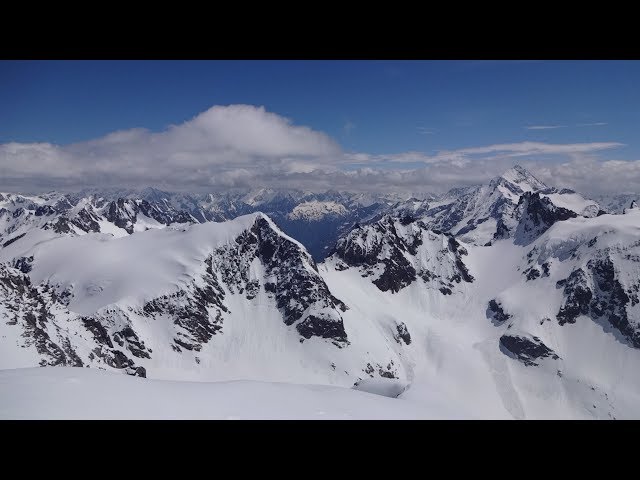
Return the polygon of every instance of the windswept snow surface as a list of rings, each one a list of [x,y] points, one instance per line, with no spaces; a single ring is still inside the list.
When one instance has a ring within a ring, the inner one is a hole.
[[[229,420],[252,419],[335,419],[339,420],[358,419],[447,419],[460,418],[459,414],[448,405],[395,399],[351,389],[320,385],[302,385],[248,381],[233,381],[216,383],[150,380],[91,369],[67,367],[47,367],[41,368],[0,370],[0,419],[225,419]]]

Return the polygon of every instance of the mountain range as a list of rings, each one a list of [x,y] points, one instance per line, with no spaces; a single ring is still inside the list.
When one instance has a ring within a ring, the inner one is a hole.
[[[406,198],[331,191],[323,193],[267,190],[196,195],[155,190],[86,190],[76,193],[0,194],[0,369],[52,366],[89,367],[159,380],[218,381],[239,380],[340,386],[368,391],[423,405],[446,405],[446,415],[464,418],[639,418],[640,380],[635,373],[640,364],[640,212],[632,196],[591,199],[572,190],[549,187],[518,165],[486,184],[453,189],[443,195]]]

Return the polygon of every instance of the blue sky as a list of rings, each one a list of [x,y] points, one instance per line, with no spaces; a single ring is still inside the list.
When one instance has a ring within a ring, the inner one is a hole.
[[[47,142],[61,146],[100,138],[112,132],[137,128],[163,133],[169,125],[179,125],[214,107],[241,104],[259,107],[291,121],[291,125],[304,126],[329,136],[343,152],[368,154],[366,162],[344,162],[341,170],[359,169],[363,164],[382,169],[423,165],[423,161],[395,161],[393,165],[380,157],[418,151],[432,157],[439,152],[526,142],[549,144],[610,144],[607,160],[634,161],[640,157],[640,145],[636,140],[640,119],[640,61],[127,61],[0,61],[0,144]],[[549,157],[534,153],[530,161],[561,161],[555,153]]]
[[[214,105],[253,104],[333,136],[345,149],[379,154],[413,150],[435,150],[461,148],[487,143],[507,143],[528,140],[556,142],[596,141],[604,138],[632,145],[640,121],[640,102],[640,61],[490,61],[60,61],[0,62],[0,142],[17,141],[22,142],[45,141],[62,144],[91,139],[113,131],[141,126],[156,131],[188,119]],[[526,130],[524,126],[567,125],[554,130]],[[608,123],[604,126],[576,127],[588,123]]]

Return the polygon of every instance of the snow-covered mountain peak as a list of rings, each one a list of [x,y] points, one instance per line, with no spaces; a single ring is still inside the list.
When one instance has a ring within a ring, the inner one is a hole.
[[[420,278],[427,284],[439,289],[443,295],[450,295],[460,281],[472,283],[473,279],[461,258],[468,252],[453,236],[437,231],[429,231],[424,223],[408,215],[399,220],[387,215],[377,222],[362,226],[357,226],[347,235],[339,239],[334,255],[329,260],[339,272],[351,267],[358,270],[363,278],[370,277],[370,281],[382,291],[398,292]]]
[[[289,220],[301,220],[318,221],[327,216],[343,216],[347,214],[347,210],[345,206],[339,203],[332,201],[321,201],[313,200],[298,204],[288,215]]]
[[[0,326],[1,339],[23,347],[16,356],[0,347],[0,360],[5,365],[22,366],[26,364],[91,366],[119,369],[138,376],[169,377],[190,371],[192,376],[237,377],[289,381],[311,368],[318,372],[329,370],[332,352],[348,347],[350,342],[341,317],[347,306],[330,292],[313,259],[300,243],[285,235],[268,216],[262,213],[253,213],[228,222],[195,224],[179,229],[154,229],[118,238],[97,232],[73,236],[55,234],[49,230],[36,229],[0,251],[0,316],[8,321]],[[359,355],[348,365],[344,365],[340,382],[351,386],[366,363]],[[283,367],[307,356],[313,366]],[[225,364],[231,367],[227,370],[217,368]]]
[[[523,167],[519,165],[516,165],[506,171],[499,177],[509,182],[518,186],[524,192],[528,192],[542,190],[548,188],[544,183],[540,181],[527,170]]]
[[[518,225],[515,232],[514,243],[521,245],[526,245],[533,241],[546,231],[557,222],[577,217],[577,213],[562,207],[556,206],[549,198],[541,196],[539,192],[534,193],[530,192],[525,192],[521,197],[516,209],[516,216],[520,218]]]

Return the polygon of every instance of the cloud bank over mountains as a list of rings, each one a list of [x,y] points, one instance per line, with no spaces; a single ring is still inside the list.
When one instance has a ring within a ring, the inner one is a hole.
[[[0,190],[35,191],[92,187],[139,187],[150,186],[179,191],[199,191],[257,187],[296,188],[312,190],[340,189],[355,191],[400,192],[442,192],[451,187],[483,183],[516,163],[520,163],[549,185],[566,186],[589,193],[635,191],[640,180],[640,161],[617,160],[610,158],[615,149],[625,145],[615,142],[552,144],[529,141],[441,151],[431,155],[423,152],[402,152],[390,155],[377,155],[361,152],[346,152],[332,137],[308,127],[296,125],[288,119],[259,107],[248,105],[215,106],[179,125],[173,125],[161,132],[137,129],[118,131],[90,141],[66,145],[46,143],[0,143]]]

